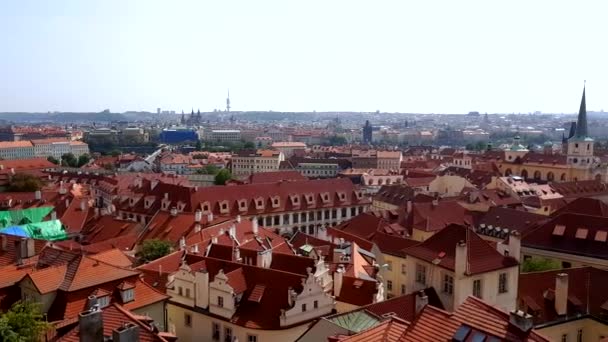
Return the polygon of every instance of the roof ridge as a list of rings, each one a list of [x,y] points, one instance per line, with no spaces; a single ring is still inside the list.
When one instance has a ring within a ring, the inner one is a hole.
[[[164,342],[168,342],[166,339],[159,335],[154,333],[149,326],[146,325],[138,319],[128,310],[117,303],[113,303],[112,305],[120,312],[126,316],[141,327],[145,328],[147,332],[153,333],[159,340]]]

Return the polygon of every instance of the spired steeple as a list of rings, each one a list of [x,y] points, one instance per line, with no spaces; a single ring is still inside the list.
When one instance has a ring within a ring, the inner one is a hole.
[[[583,139],[588,137],[587,122],[586,102],[585,95],[585,86],[584,86],[582,98],[579,111],[576,127],[575,136],[577,138]]]

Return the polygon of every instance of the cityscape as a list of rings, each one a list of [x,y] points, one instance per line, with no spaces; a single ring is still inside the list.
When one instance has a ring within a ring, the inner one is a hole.
[[[0,4],[0,29],[14,24],[0,68],[8,78],[0,99],[0,341],[91,342],[373,342],[498,342],[608,342],[608,113],[604,112],[606,62],[584,53],[566,52],[543,64],[537,55],[577,40],[576,32],[591,32],[580,43],[599,38],[596,19],[574,30],[570,13],[602,18],[602,3],[575,8],[551,3],[535,4],[517,3],[512,8],[462,1],[462,6],[444,2],[444,12],[430,15],[433,5],[348,3],[272,4],[268,1],[228,4],[95,1],[78,3],[61,0],[55,3]],[[504,26],[514,17],[534,23],[525,29]],[[531,48],[539,48],[524,59],[505,50]],[[422,30],[418,25],[434,15],[447,21],[432,21]],[[572,58],[582,65],[554,66]],[[483,58],[471,46],[488,48]],[[21,21],[34,18],[29,29]]]

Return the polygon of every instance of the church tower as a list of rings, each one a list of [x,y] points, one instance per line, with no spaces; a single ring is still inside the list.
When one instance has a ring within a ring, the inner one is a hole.
[[[585,96],[585,87],[584,87],[574,136],[568,140],[567,155],[568,163],[578,168],[590,168],[592,165],[594,153],[593,154],[594,140],[588,136],[587,125],[586,99]]]

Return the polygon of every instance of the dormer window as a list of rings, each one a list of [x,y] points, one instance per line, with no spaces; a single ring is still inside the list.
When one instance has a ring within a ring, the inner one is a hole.
[[[170,204],[170,201],[168,200],[163,200],[162,204],[162,208],[163,210],[167,210]]]
[[[228,213],[229,209],[229,205],[227,200],[225,200],[220,202],[220,212],[223,213]]]
[[[261,210],[264,209],[264,199],[261,197],[259,197],[255,199],[255,203],[256,207],[257,210]]]
[[[339,192],[337,193],[339,201],[341,201],[342,202],[346,200],[346,196],[344,192]]]
[[[210,205],[209,202],[204,202],[201,207],[203,212],[204,213],[208,213],[210,209]]]
[[[357,200],[361,200],[363,196],[362,192],[360,190],[356,190],[358,191],[355,191],[355,195],[357,199]]]
[[[305,197],[306,201],[308,205],[313,205],[314,203],[314,195],[312,194],[306,194]]]
[[[110,297],[108,296],[102,296],[104,297],[99,297],[97,300],[97,302],[100,308],[104,308],[108,306],[110,302]]]
[[[299,201],[300,199],[298,195],[290,195],[290,199],[293,206],[298,206],[300,205],[300,201]]]
[[[323,203],[325,204],[329,203],[330,196],[328,192],[325,192],[321,194],[321,198]]]
[[[274,208],[278,208],[280,204],[280,201],[279,196],[273,196],[271,199],[272,203],[272,207]]]
[[[123,303],[125,303],[130,302],[134,300],[134,293],[133,289],[128,289],[126,290],[121,292],[121,295]]]
[[[237,201],[239,202],[238,203],[239,211],[246,211],[247,209],[247,201],[245,199],[241,199]]]

